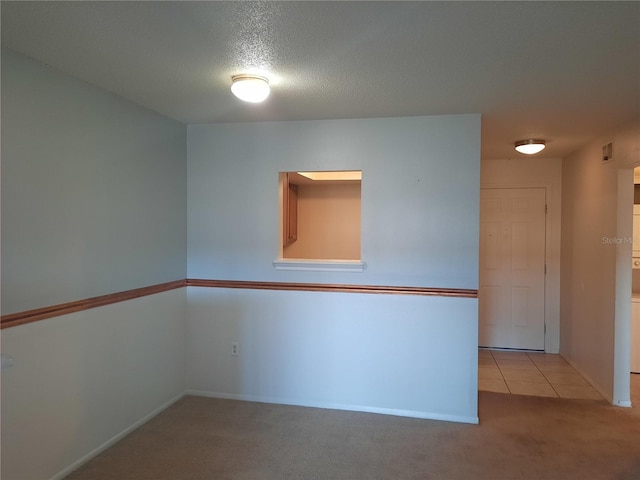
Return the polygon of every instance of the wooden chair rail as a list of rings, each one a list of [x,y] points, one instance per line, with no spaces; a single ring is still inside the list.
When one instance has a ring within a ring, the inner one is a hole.
[[[444,288],[393,286],[305,283],[241,281],[198,279],[184,279],[95,297],[4,315],[0,319],[0,329],[8,328],[54,317],[159,293],[187,286],[217,288],[254,289],[271,290],[305,291],[379,294],[433,296],[439,296],[465,298],[477,298],[478,294],[477,290]]]
[[[49,318],[107,305],[167,291],[183,287],[187,284],[185,279],[119,292],[89,298],[71,302],[44,307],[36,309],[9,314],[2,316],[0,322],[0,329],[8,328]]]
[[[468,289],[393,286],[365,285],[333,284],[303,283],[268,282],[240,281],[195,279],[187,279],[187,286],[222,288],[257,289],[278,290],[313,291],[351,293],[388,294],[396,294],[430,296],[440,296],[470,298],[477,298],[478,290]]]

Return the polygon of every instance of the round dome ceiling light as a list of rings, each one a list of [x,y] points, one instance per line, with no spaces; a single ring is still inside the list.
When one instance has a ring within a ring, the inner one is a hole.
[[[259,103],[263,101],[268,97],[270,90],[268,79],[264,77],[255,75],[243,74],[232,76],[232,81],[231,90],[234,95],[241,100],[253,103]]]
[[[538,139],[528,139],[515,142],[515,148],[519,153],[530,155],[538,153],[545,148],[545,141]]]

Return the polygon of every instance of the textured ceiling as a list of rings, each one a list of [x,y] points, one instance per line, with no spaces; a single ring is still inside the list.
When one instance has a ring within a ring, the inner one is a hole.
[[[549,140],[544,156],[565,156],[588,141],[640,116],[640,2],[385,2],[5,2],[1,2],[2,45],[173,118],[189,124],[198,123],[379,117],[467,113],[482,113],[483,158],[514,158],[513,141],[534,136]],[[230,95],[231,75],[245,72],[260,72],[271,78],[272,96],[262,105],[244,104]]]

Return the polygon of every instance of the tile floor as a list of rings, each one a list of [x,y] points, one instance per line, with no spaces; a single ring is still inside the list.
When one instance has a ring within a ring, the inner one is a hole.
[[[552,354],[486,350],[482,349],[479,352],[479,371],[478,376],[479,390],[506,393],[537,396],[602,400],[603,398],[583,377],[560,356]]]

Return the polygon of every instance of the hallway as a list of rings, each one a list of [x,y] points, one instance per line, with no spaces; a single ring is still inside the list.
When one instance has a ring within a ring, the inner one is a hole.
[[[603,398],[576,370],[559,355],[552,354],[504,351],[495,351],[480,349],[479,353],[478,382],[480,391],[560,398],[587,399],[602,400]]]

